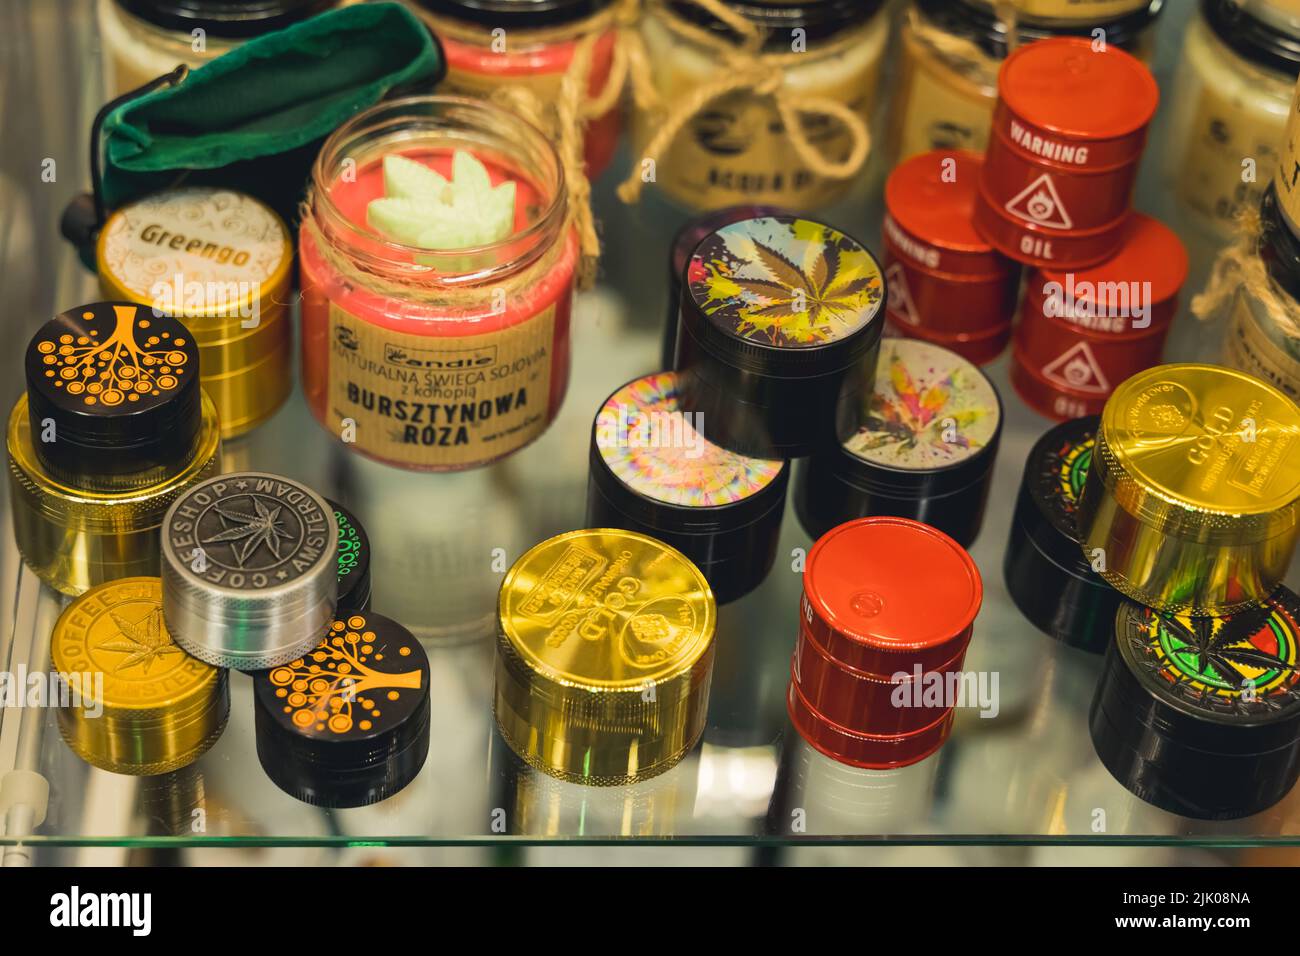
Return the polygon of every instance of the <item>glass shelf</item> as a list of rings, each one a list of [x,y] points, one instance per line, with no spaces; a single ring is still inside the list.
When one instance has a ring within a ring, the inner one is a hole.
[[[378,465],[346,451],[314,422],[298,394],[264,427],[226,447],[226,466],[277,472],[306,482],[359,514],[372,540],[373,609],[409,626],[428,651],[431,667],[432,733],[429,757],[419,777],[400,794],[372,807],[328,812],[299,803],[268,781],[255,752],[251,680],[232,672],[230,724],[212,750],[187,770],[149,779],[114,775],[88,767],[61,740],[52,710],[0,710],[0,775],[13,768],[37,771],[49,784],[48,807],[39,826],[19,806],[4,817],[0,845],[11,859],[64,860],[72,848],[137,847],[194,861],[206,846],[241,847],[251,861],[274,862],[280,852],[360,851],[371,846],[465,847],[481,860],[509,860],[520,847],[540,844],[712,846],[750,862],[794,845],[818,852],[837,843],[929,848],[922,861],[1057,860],[1067,848],[1124,845],[1142,848],[1300,846],[1300,788],[1268,812],[1226,824],[1178,818],[1146,805],[1113,780],[1093,752],[1086,721],[1101,659],[1057,644],[1033,629],[1010,602],[1001,567],[1016,492],[1028,449],[1050,423],[1022,405],[1007,381],[1007,355],[988,368],[1007,409],[987,518],[972,553],[984,577],[985,597],[965,667],[999,675],[999,710],[994,718],[960,710],[951,738],[938,754],[912,767],[885,773],[848,769],[809,749],[789,728],[784,709],[800,587],[795,556],[812,545],[788,507],[776,567],[758,592],[721,609],[709,719],[702,743],[677,769],[633,789],[600,789],[560,783],[520,765],[494,733],[491,710],[495,595],[505,567],[543,537],[583,525],[590,426],[597,407],[618,385],[655,369],[666,302],[663,260],[680,215],[654,199],[634,211],[618,205],[609,175],[595,189],[607,247],[603,285],[580,298],[575,318],[573,379],[560,417],[538,442],[492,467],[455,475],[415,475]],[[21,567],[8,524],[0,531],[0,615],[14,627],[0,637],[0,664],[10,671],[47,668],[49,632],[64,602]],[[34,236],[57,228],[54,218],[29,219],[34,235],[25,239],[57,259],[41,264],[50,286],[4,317],[11,362],[40,315],[97,297],[95,283],[63,242]],[[876,245],[880,223],[878,171],[857,198],[828,211],[826,219]],[[1161,115],[1144,168],[1138,206],[1177,224],[1160,172]],[[1171,4],[1161,29],[1157,75],[1166,87],[1191,4]],[[1215,333],[1184,313],[1167,350],[1170,358],[1204,356]],[[82,137],[99,96],[95,59],[87,53],[81,108],[72,121]],[[1203,282],[1211,247],[1196,251],[1187,299]],[[74,134],[64,148],[73,169],[85,146]],[[91,31],[82,23],[75,42],[93,51]],[[0,112],[7,133],[24,118]],[[89,18],[89,4],[74,3],[71,16]],[[36,60],[26,66],[48,72],[53,64]],[[59,27],[33,20],[32,31]]]

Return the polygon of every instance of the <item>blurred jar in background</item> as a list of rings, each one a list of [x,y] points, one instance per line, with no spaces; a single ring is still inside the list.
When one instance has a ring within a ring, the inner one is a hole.
[[[891,111],[887,150],[890,167],[917,154],[936,149],[985,150],[997,97],[997,72],[1012,46],[1054,36],[1096,37],[1103,30],[1105,42],[1121,47],[1149,64],[1153,53],[1155,24],[1165,0],[1122,0],[1082,5],[1059,0],[1022,0],[1026,11],[1013,22],[1001,19],[991,5],[973,0],[912,0],[900,29],[900,55]],[[1007,42],[1013,30],[1015,44]]]
[[[105,100],[112,99],[144,84],[182,64],[198,68],[251,38],[291,25],[337,5],[339,0],[259,0],[255,3],[242,3],[229,0],[98,0],[98,22],[105,72]]]
[[[1232,234],[1235,218],[1244,209],[1256,207],[1276,167],[1300,63],[1300,4],[1292,0],[1204,0],[1186,32],[1176,81],[1172,124],[1165,148],[1169,180],[1174,186],[1180,207],[1206,232],[1225,238]]]
[[[794,150],[771,96],[742,88],[709,101],[688,121],[656,163],[653,182],[677,205],[695,210],[711,210],[738,204],[773,204],[800,210],[816,209],[848,192],[854,180],[826,178],[809,169]],[[889,17],[879,0],[793,0],[779,4],[725,1],[741,18],[765,31],[759,60],[782,78],[781,87],[797,103],[827,98],[848,108],[869,126],[889,32]],[[740,43],[736,33],[690,0],[650,0],[640,28],[653,70],[661,109],[638,113],[633,130],[634,156],[638,158],[672,112],[696,92],[729,76],[726,54]],[[815,110],[800,113],[808,145],[831,162],[841,162],[851,155],[852,135],[840,120]]]
[[[581,39],[597,33],[591,55],[587,88],[589,97],[599,97],[610,75],[615,41],[614,0],[554,0],[522,3],[510,0],[406,0],[437,37],[447,60],[448,73],[440,91],[487,97],[506,86],[519,85],[533,92],[543,104],[559,98],[562,80],[573,63]],[[592,120],[586,131],[585,158],[589,178],[595,178],[608,165],[616,148],[622,120],[617,101]]]

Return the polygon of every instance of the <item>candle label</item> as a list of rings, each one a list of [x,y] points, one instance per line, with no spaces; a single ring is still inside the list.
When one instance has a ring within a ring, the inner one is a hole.
[[[1277,145],[1281,137],[1277,122],[1252,122],[1258,115],[1235,100],[1222,96],[1216,84],[1204,83],[1187,140],[1181,151],[1182,163],[1178,176],[1178,190],[1184,202],[1203,216],[1210,217],[1226,230],[1230,230],[1240,211],[1246,208],[1256,209],[1268,183],[1275,174],[1278,161]],[[1243,180],[1243,159],[1247,156],[1255,161],[1255,176],[1249,183]]]
[[[656,185],[685,205],[700,210],[747,204],[769,204],[797,210],[822,206],[848,190],[849,181],[821,178],[799,161],[771,99],[745,91],[717,98],[687,123],[655,166]],[[803,62],[787,68],[787,88],[794,88],[799,97],[832,99],[855,112],[868,124],[878,85],[888,18],[877,17],[852,46],[836,45],[834,54],[822,54],[811,47],[795,58]],[[647,22],[646,29],[661,100],[672,105],[687,98],[725,69],[712,54],[704,58],[692,49],[683,49],[660,25]],[[853,140],[839,121],[820,118],[804,120],[809,141],[830,161],[840,162],[849,156]],[[633,133],[638,148],[644,148],[658,131],[661,117],[653,111],[637,111]]]
[[[329,312],[330,373],[328,413],[332,431],[346,439],[352,430],[358,448],[386,460],[423,467],[456,467],[507,455],[537,438],[547,427],[554,359],[555,306],[550,306],[525,321],[496,331],[464,336],[431,336],[397,332],[362,321],[331,302]]]
[[[672,372],[663,372],[644,377],[623,387],[607,401],[596,418],[596,442],[605,463],[624,484],[640,494],[669,504],[697,507],[725,505],[748,498],[771,483],[785,465],[782,461],[752,458],[736,454],[711,443],[701,436],[679,406],[678,376]]]
[[[1189,613],[1164,614],[1126,602],[1119,636],[1124,659],[1140,682],[1159,695],[1182,702],[1203,713],[1232,718],[1266,719],[1280,716],[1281,711],[1300,706],[1300,659],[1297,655],[1297,601],[1294,594],[1282,588],[1261,605],[1225,617],[1194,616]]]
[[[936,58],[912,38],[909,30],[904,50],[903,75],[900,79],[892,112],[896,155],[899,162],[918,154],[937,149],[959,149],[983,152],[988,143],[996,97],[995,85],[997,61],[988,58],[988,83],[984,89]]]
[[[154,306],[170,314],[253,318],[271,303],[260,303],[263,287],[275,286],[281,280],[293,257],[286,227],[272,211],[254,198],[235,192],[204,187],[189,187],[165,191],[128,205],[111,216],[101,237],[97,257],[98,269],[111,286],[138,302]]]
[[[874,393],[871,398],[864,424],[843,445],[846,451],[865,461],[897,468],[923,470],[940,469],[970,458],[987,446],[997,432],[1002,412],[991,382],[972,364],[954,352],[913,339],[882,340]]]
[[[410,633],[388,621],[358,613],[332,623],[322,643],[299,659],[255,676],[256,694],[285,729],[312,740],[341,741],[365,739],[389,732],[422,713],[428,686],[428,661],[423,649]]]
[[[1248,293],[1243,291],[1236,300],[1229,323],[1225,351],[1226,363],[1273,385],[1295,400],[1300,401],[1300,360],[1277,345],[1259,328],[1259,319],[1253,314]]]
[[[712,322],[735,336],[773,346],[793,348],[821,346],[854,335],[876,318],[882,304],[884,283],[880,268],[872,254],[850,237],[826,225],[809,220],[786,217],[761,217],[728,224],[703,239],[688,263],[686,277],[692,298]]]

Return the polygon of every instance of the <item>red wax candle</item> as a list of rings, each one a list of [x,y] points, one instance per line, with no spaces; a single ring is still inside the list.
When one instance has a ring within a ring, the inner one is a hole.
[[[418,97],[382,105],[345,123],[324,146],[315,168],[311,215],[305,219],[300,239],[302,302],[302,378],[309,407],[320,422],[348,445],[377,460],[419,470],[455,470],[481,465],[515,451],[542,433],[558,411],[568,382],[570,310],[577,254],[576,235],[565,226],[565,196],[557,157],[538,131],[499,107],[450,97]],[[502,240],[472,248],[430,251],[393,241],[367,223],[367,205],[384,194],[383,156],[396,153],[450,178],[452,157],[456,149],[467,150],[483,164],[493,185],[509,180],[516,182],[514,230]]]
[[[439,39],[449,70],[443,87],[449,91],[487,98],[506,85],[520,85],[531,90],[542,102],[552,102],[559,94],[561,83],[573,60],[579,42],[584,37],[596,33],[587,84],[589,97],[600,95],[610,76],[616,35],[607,0],[567,0],[548,4],[526,3],[483,5],[472,0],[416,0],[416,9]],[[594,179],[607,167],[615,151],[622,123],[617,105],[590,121],[585,134],[585,163],[588,177]]]

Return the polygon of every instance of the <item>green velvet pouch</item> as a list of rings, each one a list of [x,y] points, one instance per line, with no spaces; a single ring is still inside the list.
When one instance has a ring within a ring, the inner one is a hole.
[[[423,92],[441,80],[446,68],[441,49],[424,25],[407,9],[396,3],[366,3],[336,9],[252,40],[190,73],[177,85],[158,88],[111,108],[102,121],[102,175],[97,187],[97,207],[110,210],[140,196],[180,183],[221,185],[258,196],[291,221],[309,176],[310,168],[323,139],[349,117],[395,92]]]

